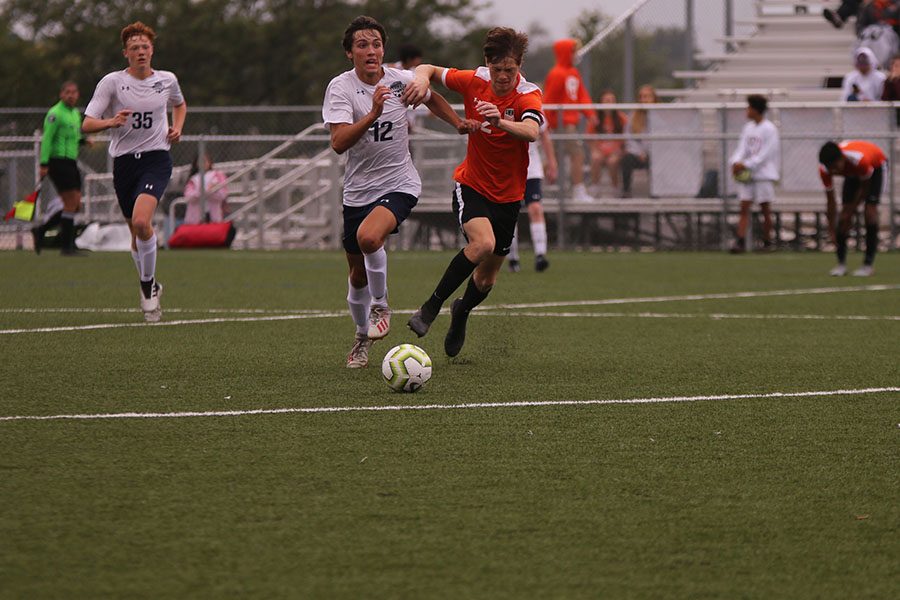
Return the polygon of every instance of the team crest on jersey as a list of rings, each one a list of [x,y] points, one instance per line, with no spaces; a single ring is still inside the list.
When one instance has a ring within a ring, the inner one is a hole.
[[[152,86],[152,88],[156,93],[161,94],[164,90],[164,86],[162,82],[156,81]]]
[[[515,113],[514,108],[507,108],[504,112],[503,119],[513,121],[515,116]]]
[[[406,88],[406,84],[400,81],[393,81],[389,87],[393,94],[397,99],[401,98]]]

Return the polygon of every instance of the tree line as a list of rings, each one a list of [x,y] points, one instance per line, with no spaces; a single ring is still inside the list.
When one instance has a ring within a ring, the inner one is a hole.
[[[420,45],[428,62],[465,67],[480,65],[483,36],[489,26],[477,18],[486,3],[479,0],[47,0],[0,0],[0,24],[5,32],[0,38],[0,107],[47,106],[55,101],[61,81],[73,80],[81,86],[84,104],[100,77],[125,66],[118,33],[125,24],[141,19],[157,31],[153,65],[177,73],[186,97],[192,105],[287,105],[320,104],[329,79],[350,67],[341,46],[342,32],[352,18],[366,13],[380,20],[388,32],[386,61],[393,61],[401,43]],[[669,83],[671,46],[680,42],[678,32],[668,31],[662,37],[655,32],[638,32],[636,53],[637,83]],[[529,32],[533,38],[525,69],[529,79],[540,83],[553,63],[552,42],[537,24]],[[593,95],[610,86],[621,94],[621,55],[613,42],[600,52],[610,60],[594,60]],[[586,41],[608,19],[597,11],[585,11],[571,32]]]

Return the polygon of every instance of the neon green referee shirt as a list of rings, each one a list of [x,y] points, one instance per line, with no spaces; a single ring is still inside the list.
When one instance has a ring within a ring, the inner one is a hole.
[[[81,115],[77,109],[67,106],[62,100],[48,110],[44,122],[40,156],[40,164],[45,167],[51,158],[77,159],[80,143],[82,138],[81,125]]]

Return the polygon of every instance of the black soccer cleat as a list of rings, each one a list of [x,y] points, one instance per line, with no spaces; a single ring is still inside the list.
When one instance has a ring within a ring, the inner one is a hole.
[[[843,27],[844,23],[843,19],[835,12],[827,8],[822,11],[824,18],[832,24],[835,28],[839,29]]]
[[[445,338],[444,345],[445,353],[450,357],[454,357],[458,355],[462,348],[465,342],[467,320],[469,316],[469,312],[461,309],[462,298],[458,298],[451,304],[451,323]]]
[[[550,264],[545,255],[537,255],[535,258],[535,270],[538,272],[542,272],[546,270]]]
[[[429,330],[434,318],[428,319],[424,313],[422,308],[420,308],[412,315],[408,322],[408,327],[419,337],[425,336]]]
[[[510,259],[508,262],[508,268],[511,273],[515,273],[520,271],[520,264],[519,260],[515,259]]]

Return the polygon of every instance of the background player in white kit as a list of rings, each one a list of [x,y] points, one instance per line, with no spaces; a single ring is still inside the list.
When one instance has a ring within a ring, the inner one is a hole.
[[[109,73],[99,82],[84,114],[82,129],[86,134],[111,129],[110,155],[114,157],[114,187],[120,207],[132,233],[132,255],[140,277],[142,310],[146,321],[155,322],[161,318],[160,296],[163,288],[155,279],[157,240],[152,224],[152,216],[171,178],[172,162],[169,152],[170,144],[179,142],[187,111],[187,107],[175,75],[167,71],[154,70],[151,66],[155,31],[141,22],[135,22],[122,29],[121,36],[128,69]],[[169,127],[167,110],[172,106],[172,125]]]
[[[733,176],[738,180],[739,196],[741,203],[741,210],[735,243],[732,249],[733,254],[743,252],[745,248],[745,237],[750,218],[751,209],[754,203],[759,203],[763,216],[763,248],[772,248],[772,235],[773,227],[771,211],[771,203],[775,198],[774,183],[780,179],[780,140],[778,131],[774,124],[765,117],[767,106],[767,99],[760,95],[750,95],[747,99],[748,104],[747,113],[748,121],[743,128],[738,145],[730,160]]]
[[[422,184],[409,153],[407,108],[400,99],[413,76],[411,72],[382,66],[386,34],[383,27],[372,17],[360,16],[353,20],[344,33],[343,47],[354,68],[332,79],[327,88],[323,108],[323,120],[330,130],[332,148],[339,154],[349,151],[344,180],[343,201],[343,242],[349,266],[349,288],[347,300],[356,329],[355,341],[347,359],[347,368],[367,367],[369,349],[373,341],[385,337],[389,333],[391,312],[387,299],[387,257],[384,247],[385,240],[406,219],[417,202]],[[424,102],[432,112],[462,133],[481,125],[462,120],[439,94],[431,93]]]
[[[546,257],[547,249],[547,231],[544,213],[541,202],[542,198],[542,183],[545,177],[551,183],[555,182],[558,172],[558,166],[552,141],[548,132],[546,122],[541,126],[540,143],[535,142],[529,143],[529,163],[528,167],[524,201],[529,219],[531,238],[535,254],[535,268],[539,273],[549,268],[549,262]],[[518,232],[518,227],[513,239],[508,258],[508,264],[511,272],[516,272],[520,271]],[[539,149],[543,148],[546,159],[546,168]]]

